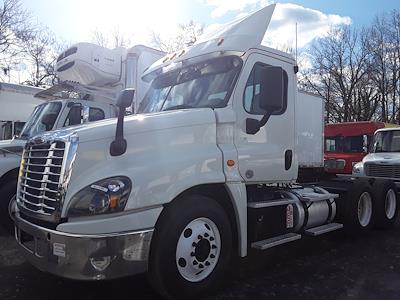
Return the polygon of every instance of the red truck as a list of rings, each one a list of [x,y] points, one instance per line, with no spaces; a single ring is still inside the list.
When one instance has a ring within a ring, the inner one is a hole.
[[[365,121],[361,122],[350,122],[334,124],[329,124],[325,125],[325,152],[324,156],[325,164],[325,171],[329,173],[342,174],[352,174],[352,169],[354,164],[362,160],[368,151],[370,142],[372,139],[374,132],[378,129],[386,127],[392,127],[397,125],[380,122]]]

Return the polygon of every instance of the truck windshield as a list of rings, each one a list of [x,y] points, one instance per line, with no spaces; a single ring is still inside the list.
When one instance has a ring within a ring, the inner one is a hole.
[[[325,138],[325,152],[342,152],[347,153],[356,152],[360,153],[362,152],[366,152],[367,148],[367,143],[368,143],[366,135],[362,135],[358,136],[354,136],[346,137],[342,136],[328,137]]]
[[[374,137],[374,139],[371,149],[372,147],[371,152],[375,153],[382,152],[400,152],[400,130],[392,130],[390,131],[381,131],[376,133]]]
[[[242,64],[242,60],[235,56],[226,56],[212,59],[188,66],[183,67],[158,76],[153,80],[152,84],[140,105],[137,113],[147,113],[186,108],[194,108],[207,107],[211,108],[224,107],[228,101],[236,79],[239,73]]]
[[[39,133],[53,129],[55,122],[56,121],[62,106],[61,102],[49,102],[40,105],[36,107],[25,125],[21,132],[20,137],[25,139],[33,136]]]

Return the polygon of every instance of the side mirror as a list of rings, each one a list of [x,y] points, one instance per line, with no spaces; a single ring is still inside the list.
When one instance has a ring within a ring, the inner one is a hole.
[[[46,126],[46,131],[47,131],[51,130],[57,118],[57,114],[51,113],[47,114],[45,114],[42,118],[41,123]]]
[[[284,109],[287,87],[288,78],[284,70],[280,67],[270,66],[265,67],[256,69],[254,76],[256,82],[259,82],[260,88],[258,97],[259,101],[258,105],[265,113],[261,120],[253,119],[250,118],[246,119],[246,134],[255,134],[266,124],[270,117],[274,112],[278,112]]]
[[[265,66],[267,67],[257,69],[255,76],[259,76],[260,88],[260,95],[259,93],[260,101],[259,106],[266,111],[272,114],[272,113],[280,110],[283,108],[285,95],[286,85],[287,80],[286,75],[284,71],[281,67],[269,66]]]
[[[116,131],[115,139],[110,145],[110,156],[119,156],[125,153],[127,146],[127,142],[124,138],[123,131],[123,125],[126,108],[131,107],[132,103],[135,92],[135,89],[129,88],[122,91],[119,95],[116,104],[119,108],[117,124]]]
[[[116,106],[120,108],[118,109],[125,109],[131,106],[132,104],[135,92],[135,89],[131,88],[127,88],[120,92],[116,102]]]

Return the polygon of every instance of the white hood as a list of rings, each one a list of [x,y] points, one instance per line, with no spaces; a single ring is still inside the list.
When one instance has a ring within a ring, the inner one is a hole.
[[[371,163],[390,164],[400,164],[400,153],[398,152],[379,152],[377,153],[370,153],[366,156],[364,157],[363,162],[363,163],[367,163],[367,162]]]

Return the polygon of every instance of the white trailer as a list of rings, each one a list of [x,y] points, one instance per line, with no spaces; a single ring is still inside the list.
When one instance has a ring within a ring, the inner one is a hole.
[[[15,223],[16,239],[27,259],[39,269],[64,277],[85,280],[109,279],[146,272],[153,287],[162,295],[172,298],[190,299],[213,290],[224,277],[231,255],[246,256],[249,248],[264,250],[300,239],[304,236],[316,236],[343,228],[355,234],[366,232],[374,226],[391,227],[396,219],[399,207],[396,197],[394,214],[386,214],[385,197],[397,189],[391,181],[386,181],[379,196],[372,191],[379,180],[351,179],[332,179],[300,185],[299,169],[302,164],[317,169],[322,162],[322,125],[323,112],[321,103],[298,93],[295,60],[288,54],[260,45],[275,7],[271,5],[243,19],[233,22],[189,48],[167,56],[155,63],[145,71],[143,78],[152,82],[135,115],[124,117],[124,109],[130,106],[132,91],[124,90],[117,101],[119,112],[118,118],[83,126],[44,133],[27,142],[21,164],[17,195],[10,207],[10,213]],[[302,105],[310,100],[312,106]]]
[[[34,108],[35,107],[43,102],[43,100],[33,96],[44,89],[40,88],[16,84],[14,84],[1,82],[0,85],[0,140],[4,140],[11,139],[14,135],[18,135],[31,114]]]

